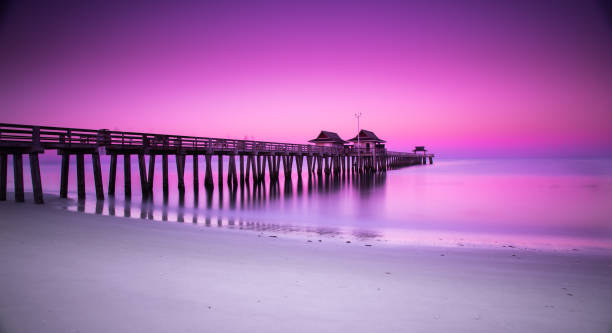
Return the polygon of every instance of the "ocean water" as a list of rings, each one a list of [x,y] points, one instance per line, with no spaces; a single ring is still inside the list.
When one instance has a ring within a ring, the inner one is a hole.
[[[219,191],[216,158],[213,158],[214,191],[208,193],[203,186],[205,163],[200,157],[198,192],[194,192],[191,156],[187,158],[185,177],[186,190],[183,196],[178,193],[175,160],[170,156],[170,194],[165,198],[162,193],[161,158],[156,159],[153,200],[142,200],[136,157],[132,157],[132,198],[124,199],[122,157],[118,161],[116,197],[99,202],[95,198],[91,161],[86,156],[86,178],[87,200],[76,201],[76,166],[73,158],[70,165],[69,200],[61,200],[60,208],[88,213],[140,218],[157,222],[191,223],[195,227],[216,227],[251,230],[271,235],[305,235],[312,238],[331,237],[368,243],[385,242],[440,246],[495,246],[562,249],[569,250],[612,249],[612,159],[473,159],[467,160],[437,159],[433,165],[414,166],[372,176],[309,177],[304,169],[301,179],[294,170],[291,178],[285,178],[281,171],[278,183],[271,185],[267,176],[264,186],[238,186],[236,191],[229,190],[225,176],[222,184],[223,190]],[[60,157],[48,153],[40,159],[44,193],[59,194]],[[103,155],[102,163],[105,192],[108,186],[109,158]],[[12,187],[11,161],[9,157],[9,191]],[[29,174],[25,174],[26,189],[31,188]],[[224,170],[228,170],[226,158]]]

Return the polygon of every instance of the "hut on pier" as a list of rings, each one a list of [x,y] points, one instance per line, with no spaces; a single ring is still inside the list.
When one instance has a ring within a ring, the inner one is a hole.
[[[386,145],[384,145],[386,141],[381,139],[376,136],[376,134],[370,131],[362,129],[358,134],[358,135],[353,138],[347,141],[353,143],[353,147],[368,151],[375,149],[384,149]]]
[[[414,150],[413,148],[413,153],[416,153],[414,154],[421,152],[424,154],[426,154],[427,150],[426,151],[425,146],[416,146]]]
[[[314,139],[308,141],[318,146],[333,147],[342,148],[348,142],[340,138],[341,137],[337,133],[328,131],[321,131],[319,135]]]

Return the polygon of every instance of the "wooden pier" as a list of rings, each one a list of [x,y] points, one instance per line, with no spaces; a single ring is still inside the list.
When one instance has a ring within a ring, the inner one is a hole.
[[[218,189],[222,191],[225,176],[230,190],[235,190],[238,185],[252,182],[256,186],[264,181],[267,173],[271,182],[278,181],[282,164],[284,177],[290,177],[295,163],[298,178],[302,176],[303,164],[305,160],[308,176],[359,174],[372,174],[406,166],[433,163],[434,154],[414,152],[395,152],[377,148],[363,149],[350,146],[330,147],[284,143],[130,132],[26,125],[0,123],[0,200],[6,200],[7,187],[8,155],[13,155],[14,188],[16,202],[24,202],[23,155],[28,154],[35,203],[43,203],[43,190],[38,156],[46,150],[56,150],[62,159],[60,175],[60,197],[67,198],[70,158],[76,157],[77,191],[79,199],[85,199],[85,155],[91,155],[96,195],[97,200],[104,200],[104,194],[100,154],[110,155],[108,195],[113,197],[115,193],[118,156],[122,157],[124,168],[124,192],[126,197],[131,197],[131,155],[137,155],[141,191],[143,199],[152,194],[156,158],[161,155],[163,179],[163,194],[168,195],[168,155],[175,155],[179,193],[185,193],[184,172],[187,155],[193,160],[194,191],[199,191],[199,157],[204,155],[205,169],[203,185],[209,191],[214,187],[212,172],[212,155],[218,156]],[[223,161],[226,155],[228,159],[228,170],[224,176]],[[148,169],[145,158],[148,154],[149,160]]]

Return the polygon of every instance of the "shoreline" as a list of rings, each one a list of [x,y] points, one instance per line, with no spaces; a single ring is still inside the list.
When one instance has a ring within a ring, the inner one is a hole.
[[[194,331],[219,330],[226,332],[262,331],[275,332],[348,331],[361,332],[401,331],[422,332],[491,332],[537,331],[542,332],[608,332],[612,326],[612,256],[591,254],[584,252],[567,253],[501,248],[491,248],[406,246],[376,242],[370,247],[333,238],[314,239],[287,237],[270,233],[242,232],[225,228],[190,228],[180,223],[155,223],[145,220],[85,214],[26,203],[1,202],[0,226],[1,276],[0,331],[15,332],[43,331],[132,332]]]
[[[336,226],[322,227],[315,224],[309,225],[284,223],[277,217],[268,222],[267,216],[248,217],[251,212],[247,211],[228,214],[222,210],[205,209],[206,214],[200,214],[197,209],[189,208],[184,210],[173,207],[165,211],[168,216],[162,218],[163,206],[157,206],[135,200],[131,202],[130,215],[126,216],[123,209],[126,205],[124,200],[117,200],[117,204],[113,204],[113,215],[110,214],[109,199],[103,200],[101,208],[95,206],[99,201],[90,199],[84,201],[80,208],[78,199],[73,198],[61,199],[58,195],[44,194],[46,206],[80,214],[97,215],[155,222],[167,222],[185,224],[201,227],[264,233],[300,240],[319,238],[323,238],[361,243],[397,245],[395,246],[445,248],[461,247],[490,250],[501,248],[558,253],[580,253],[594,255],[612,256],[612,239],[607,237],[595,238],[550,234],[510,233],[496,233],[485,231],[480,232],[452,230],[404,229],[391,228],[369,229]],[[32,192],[26,192],[26,198],[32,196]],[[177,212],[182,212],[180,219]]]

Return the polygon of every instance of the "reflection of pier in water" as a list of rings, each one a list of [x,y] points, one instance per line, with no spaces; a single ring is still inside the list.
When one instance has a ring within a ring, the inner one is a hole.
[[[156,205],[152,197],[145,198],[139,201],[125,200],[118,200],[112,197],[104,200],[87,201],[83,199],[77,200],[75,205],[68,207],[69,210],[104,215],[133,218],[138,218],[146,220],[201,224],[208,226],[226,227],[237,229],[271,232],[305,232],[311,234],[334,236],[342,234],[339,229],[331,227],[318,228],[292,225],[290,220],[285,224],[265,223],[233,213],[237,211],[262,208],[267,203],[283,200],[296,200],[303,196],[316,195],[325,195],[344,190],[353,190],[358,192],[360,196],[365,195],[375,188],[384,186],[387,176],[384,174],[345,175],[302,178],[298,176],[295,185],[290,177],[285,177],[282,186],[282,192],[280,182],[260,183],[252,186],[246,183],[233,190],[218,192],[206,190],[203,196],[193,195],[193,207],[185,207],[185,192],[179,192],[178,208],[170,209],[168,202],[168,195],[164,194],[162,203]],[[367,239],[379,237],[378,234],[367,231],[355,231],[353,235],[357,238]],[[214,195],[219,195],[218,207],[213,206]],[[224,207],[224,195],[228,195],[228,208]]]

